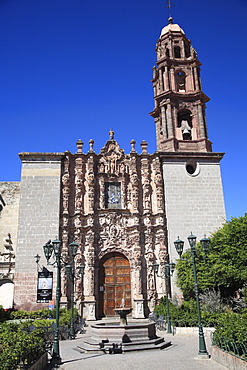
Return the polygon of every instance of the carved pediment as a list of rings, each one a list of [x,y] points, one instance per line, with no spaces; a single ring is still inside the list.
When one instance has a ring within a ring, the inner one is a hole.
[[[116,140],[108,140],[105,145],[101,150],[100,152],[106,160],[113,160],[111,159],[117,160],[121,160],[124,155],[124,150],[120,148],[120,147]]]
[[[120,169],[124,174],[125,170],[125,167],[123,163],[123,168],[119,168],[119,164],[124,161],[124,150],[120,148],[119,144],[115,140],[111,139],[106,142],[105,146],[101,149],[100,153],[102,156],[99,161],[99,172],[103,172],[112,174],[116,174]]]

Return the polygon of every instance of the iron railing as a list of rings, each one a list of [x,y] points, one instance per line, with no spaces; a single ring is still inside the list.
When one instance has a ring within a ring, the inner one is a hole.
[[[228,340],[225,338],[218,336],[217,333],[213,333],[212,338],[212,345],[219,347],[222,350],[247,362],[247,341],[245,342],[237,342],[232,340]]]

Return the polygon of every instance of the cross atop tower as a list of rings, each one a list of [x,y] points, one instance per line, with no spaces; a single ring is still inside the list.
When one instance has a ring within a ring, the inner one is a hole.
[[[171,12],[171,8],[176,6],[174,4],[171,0],[167,0],[166,2],[165,0],[165,4],[164,8],[168,8],[169,10],[169,19],[172,18]]]

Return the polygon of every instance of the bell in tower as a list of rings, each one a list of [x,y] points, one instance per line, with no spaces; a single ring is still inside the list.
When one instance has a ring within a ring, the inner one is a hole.
[[[174,24],[170,16],[168,25],[163,28],[156,46],[157,60],[156,65],[153,69],[153,77],[152,81],[154,90],[155,108],[150,114],[153,116],[156,124],[156,129],[157,147],[158,151],[181,152],[212,152],[211,142],[208,140],[207,133],[205,113],[205,104],[210,100],[202,91],[200,77],[200,68],[201,64],[197,58],[197,54],[190,41],[185,35],[184,31],[178,24]]]

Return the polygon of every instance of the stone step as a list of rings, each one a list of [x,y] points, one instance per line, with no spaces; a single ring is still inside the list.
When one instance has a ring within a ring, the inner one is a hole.
[[[109,353],[109,348],[102,348],[92,346],[86,343],[81,344],[83,345],[77,346],[76,350],[79,352],[84,353]]]
[[[140,345],[151,344],[158,345],[156,344],[162,343],[164,342],[164,338],[160,337],[156,337],[158,338],[147,340],[149,339],[143,340],[137,340],[133,342],[130,342],[122,343],[122,348],[123,346],[126,347],[136,345]]]
[[[99,353],[121,353],[133,351],[147,350],[156,349],[162,349],[167,347],[171,345],[171,342],[164,341],[164,338],[159,338],[151,340],[143,340],[126,343],[113,343],[109,342],[99,343],[95,341],[91,340],[85,340],[79,347],[77,345],[78,351],[82,352]]]
[[[171,342],[165,342],[164,340],[164,342],[156,344],[151,344],[149,343],[141,345],[134,345],[130,347],[122,347],[122,351],[123,353],[131,351],[149,350],[160,349],[160,350],[170,346],[171,344]]]

